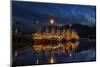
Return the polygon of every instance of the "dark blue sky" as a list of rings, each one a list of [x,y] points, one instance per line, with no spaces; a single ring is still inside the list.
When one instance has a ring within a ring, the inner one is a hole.
[[[38,20],[40,22],[40,26],[41,24],[43,25],[48,24],[48,23],[51,18],[55,19],[57,25],[62,25],[71,23],[75,23],[73,24],[77,23],[91,26],[94,26],[96,22],[96,8],[95,6],[85,5],[77,5],[61,4],[57,4],[43,3],[29,2],[13,1],[12,4],[12,14],[13,20],[14,22],[12,23],[17,22],[19,23],[19,26],[23,27],[27,28],[26,29],[30,27],[31,28],[32,28],[34,23]]]

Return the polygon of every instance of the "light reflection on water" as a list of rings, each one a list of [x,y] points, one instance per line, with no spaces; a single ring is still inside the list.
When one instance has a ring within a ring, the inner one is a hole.
[[[50,58],[50,62],[51,64],[56,62],[55,58],[52,56]]]
[[[71,41],[64,43],[58,42],[55,44],[44,44],[46,45],[42,44],[37,44],[36,46],[34,43],[32,47],[27,47],[23,50],[17,51],[17,57],[15,52],[15,56],[14,59],[15,57],[14,64],[17,65],[23,65],[21,64],[25,65],[29,65],[31,64],[33,65],[38,64],[36,65],[41,64],[48,64],[63,63],[75,62],[82,61],[90,61],[95,60],[96,56],[95,58],[95,41],[91,40],[93,41],[88,40],[90,41],[84,39],[83,41],[83,39],[78,41],[73,42]]]
[[[77,41],[72,43],[71,41],[64,43],[60,43],[60,42],[56,44],[52,44],[44,45],[40,44],[36,45],[33,45],[33,50],[36,52],[37,56],[36,60],[36,64],[39,64],[40,60],[40,55],[43,51],[45,55],[48,56],[47,64],[48,63],[52,63],[50,64],[55,63],[56,63],[56,58],[55,54],[61,54],[59,53],[67,54],[71,57],[73,54],[73,52],[74,54],[77,49],[79,45],[79,42]]]
[[[36,62],[37,65],[39,63],[39,59],[37,57]]]

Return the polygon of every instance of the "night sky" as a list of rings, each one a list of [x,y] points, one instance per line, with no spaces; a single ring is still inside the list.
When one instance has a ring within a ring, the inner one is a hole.
[[[41,24],[43,26],[48,24],[50,19],[52,19],[53,18],[58,26],[62,26],[66,24],[72,23],[73,24],[79,23],[80,24],[91,26],[95,26],[96,22],[96,6],[84,5],[78,5],[62,4],[58,4],[52,3],[54,4],[48,3],[43,3],[31,2],[27,2],[13,1],[12,4],[12,13],[13,23],[14,25],[12,26],[16,27],[15,23],[16,24],[18,24],[19,28],[23,30],[25,29],[26,31],[29,30],[27,31],[32,31],[37,20],[39,21],[39,25],[40,25],[39,27],[41,28]]]

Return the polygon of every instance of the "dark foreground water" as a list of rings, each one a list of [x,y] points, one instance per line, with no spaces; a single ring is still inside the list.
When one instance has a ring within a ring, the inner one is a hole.
[[[96,42],[94,40],[82,39],[77,43],[78,45],[79,46],[75,49],[69,49],[72,51],[65,50],[68,48],[64,49],[60,48],[53,50],[53,49],[51,50],[43,48],[43,50],[39,48],[40,49],[36,48],[38,49],[32,48],[34,47],[34,43],[32,47],[26,47],[18,52],[19,53],[15,54],[12,60],[14,66],[33,65],[49,64],[64,63],[78,62],[91,61],[95,61],[96,59]],[[67,42],[67,43],[64,44],[58,43],[58,45],[61,44],[59,45],[64,45],[64,47],[69,44],[71,44]]]

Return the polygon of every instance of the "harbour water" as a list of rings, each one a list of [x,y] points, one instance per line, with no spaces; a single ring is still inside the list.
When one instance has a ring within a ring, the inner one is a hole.
[[[64,63],[78,62],[91,61],[95,61],[96,59],[96,51],[95,47],[96,49],[96,44],[95,40],[83,39],[78,40],[80,41],[74,42],[73,43],[71,42],[62,43],[58,42],[57,44],[49,44],[45,45],[41,44],[37,45],[33,44],[32,46],[27,46],[26,48],[26,46],[22,49],[19,51],[16,52],[18,53],[16,57],[15,55],[13,58],[13,65],[19,66],[20,64],[20,66],[27,65],[34,65],[49,64]],[[77,45],[73,47],[72,48],[68,48],[68,45]],[[22,42],[21,44],[23,44]]]

